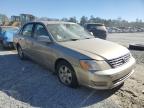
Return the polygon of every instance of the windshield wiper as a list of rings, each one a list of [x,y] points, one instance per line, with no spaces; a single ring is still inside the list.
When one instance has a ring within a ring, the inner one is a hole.
[[[84,38],[87,39],[91,39],[89,38]]]
[[[83,38],[86,39],[90,39],[95,37],[86,37],[88,38]]]
[[[74,38],[65,40],[60,40],[57,42],[61,42],[72,41],[76,41],[80,39]]]
[[[68,40],[75,41],[80,39],[74,38]]]

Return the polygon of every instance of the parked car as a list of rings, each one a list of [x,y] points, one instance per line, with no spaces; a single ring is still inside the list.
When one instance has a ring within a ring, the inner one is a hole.
[[[17,27],[7,26],[2,26],[4,27],[0,27],[2,28],[1,37],[1,42],[3,47],[6,48],[12,48],[13,46],[13,38],[14,34],[18,31],[18,28]]]
[[[98,89],[110,89],[115,87],[121,84],[134,72],[134,68],[135,60],[128,49],[122,46],[115,43],[100,39],[96,38],[85,30],[85,29],[77,24],[68,22],[50,21],[46,21],[44,22],[31,22],[24,25],[18,33],[14,37],[14,44],[20,58],[23,59],[26,57],[28,57],[37,62],[49,68],[52,72],[56,73],[60,81],[65,85],[71,87],[77,87],[78,85],[82,85]]]
[[[107,37],[107,30],[104,24],[96,23],[86,23],[88,24],[84,24],[86,25],[84,26],[86,30],[87,30],[93,34],[94,36],[102,39],[106,39]]]
[[[0,25],[0,42],[1,44],[3,39],[2,36],[2,27]]]

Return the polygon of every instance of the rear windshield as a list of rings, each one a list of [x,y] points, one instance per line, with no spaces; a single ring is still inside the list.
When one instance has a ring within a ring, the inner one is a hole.
[[[106,29],[104,25],[96,24],[88,24],[87,27],[87,29],[102,29],[102,30]]]

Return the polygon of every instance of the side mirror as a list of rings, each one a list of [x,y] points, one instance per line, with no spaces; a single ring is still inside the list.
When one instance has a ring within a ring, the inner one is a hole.
[[[51,41],[49,37],[47,36],[41,35],[43,36],[40,36],[36,39],[41,42],[51,43]]]
[[[94,32],[90,32],[90,34],[94,36],[93,33]]]

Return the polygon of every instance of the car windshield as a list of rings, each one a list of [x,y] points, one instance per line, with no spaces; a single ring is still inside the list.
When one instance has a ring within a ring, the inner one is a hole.
[[[86,31],[85,31],[83,27],[82,27],[77,24],[48,24],[47,26],[48,30],[54,38],[55,40],[60,42],[61,41],[72,41],[84,39],[94,38],[94,36],[93,36]]]

